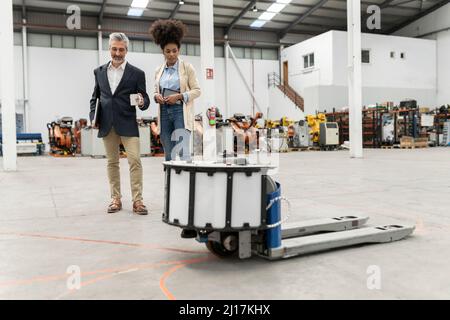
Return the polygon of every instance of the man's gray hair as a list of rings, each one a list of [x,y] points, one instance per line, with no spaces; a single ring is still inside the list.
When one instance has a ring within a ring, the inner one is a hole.
[[[111,42],[114,41],[121,41],[125,42],[126,48],[128,49],[129,44],[129,40],[127,36],[123,33],[119,33],[115,32],[117,33],[111,33],[109,37],[109,46],[111,46]]]

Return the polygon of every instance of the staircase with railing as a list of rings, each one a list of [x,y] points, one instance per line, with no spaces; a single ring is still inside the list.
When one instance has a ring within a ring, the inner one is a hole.
[[[273,72],[268,74],[268,84],[269,88],[272,87],[276,87],[283,92],[283,94],[291,100],[300,110],[304,111],[304,99],[291,87],[286,83],[281,83],[281,81],[280,77],[277,73]]]

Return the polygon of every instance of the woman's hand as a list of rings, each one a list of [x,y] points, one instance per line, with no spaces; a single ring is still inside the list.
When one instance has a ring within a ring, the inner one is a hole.
[[[164,104],[165,102],[165,101],[162,95],[160,94],[156,94],[155,97],[156,101],[160,104]]]
[[[167,104],[171,105],[175,104],[178,100],[180,100],[182,95],[180,94],[174,94],[169,96],[165,98],[164,97],[164,102]]]

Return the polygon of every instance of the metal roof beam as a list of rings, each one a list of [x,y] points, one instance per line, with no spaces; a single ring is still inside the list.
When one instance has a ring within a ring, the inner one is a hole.
[[[293,22],[286,28],[280,32],[280,36],[279,34],[280,39],[284,37],[292,28],[303,21],[315,11],[323,6],[328,0],[319,0],[321,1],[314,6],[315,7],[310,8],[307,12],[303,14],[297,19]]]
[[[173,19],[179,10],[181,6],[182,5],[178,2],[175,7],[171,13],[169,17],[169,19]]]
[[[99,25],[101,25],[103,21],[104,14],[107,3],[107,0],[103,0],[103,1],[99,14]]]
[[[228,35],[231,30],[234,26],[255,4],[256,6],[256,2],[255,0],[251,0],[247,5],[239,14],[239,15],[235,17],[225,31],[225,35]]]
[[[422,11],[416,15],[404,21],[399,25],[390,29],[385,33],[390,34],[391,34],[403,28],[421,18],[427,15],[440,8],[449,3],[450,3],[450,0],[442,0],[433,6],[423,11]]]

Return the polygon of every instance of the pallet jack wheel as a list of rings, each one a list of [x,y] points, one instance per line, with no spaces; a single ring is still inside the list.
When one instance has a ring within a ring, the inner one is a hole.
[[[223,258],[232,256],[236,254],[238,250],[238,240],[237,235],[231,234],[226,236],[225,236],[221,242],[211,241],[206,242],[206,246],[210,252],[219,257]]]

